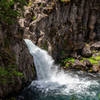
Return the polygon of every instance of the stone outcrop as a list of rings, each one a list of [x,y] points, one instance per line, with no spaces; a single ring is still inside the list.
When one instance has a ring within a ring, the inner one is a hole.
[[[35,79],[36,75],[35,77],[35,71],[33,62],[33,58],[30,54],[26,45],[23,39],[23,31],[21,27],[17,24],[6,26],[7,25],[0,24],[0,98],[1,98],[5,99],[3,97],[9,96],[11,94],[18,93],[20,89],[22,89],[25,85],[30,83],[33,79]]]
[[[100,2],[97,0],[91,0],[93,1],[87,0],[63,0],[65,1],[57,0],[33,0],[35,1],[30,1],[31,3],[32,4],[25,8],[26,9],[24,14],[25,18],[24,19],[20,21],[22,26],[25,28],[24,33],[25,33],[24,37],[26,38],[30,38],[34,43],[43,48],[47,50],[57,61],[62,58],[64,58],[67,56],[71,56],[71,54],[77,52],[77,53],[81,53],[84,46],[88,43],[95,42],[95,40],[100,40],[100,29],[99,31],[100,23]]]
[[[86,57],[91,57],[92,55],[92,53],[90,49],[90,47],[87,43],[87,45],[83,47],[82,51],[82,55]]]

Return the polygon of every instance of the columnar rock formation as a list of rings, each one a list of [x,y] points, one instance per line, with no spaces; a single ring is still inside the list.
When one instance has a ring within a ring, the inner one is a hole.
[[[24,85],[32,81],[35,77],[35,73],[33,61],[33,57],[30,55],[27,47],[23,39],[23,32],[19,25],[17,24],[7,26],[2,24],[0,24],[0,98],[3,97],[7,96],[7,95],[9,96],[11,94],[17,93],[19,90],[23,88],[23,85],[26,86]]]
[[[35,43],[40,46],[49,51],[52,56],[56,59],[67,56],[70,56],[75,54],[75,52],[80,53],[85,45],[85,44],[94,42],[100,40],[100,12],[100,1],[98,0],[36,0],[34,1],[29,1],[31,2],[29,6],[27,8],[26,6],[25,14],[24,12],[25,17],[22,22],[25,29],[24,34],[25,32],[25,38],[27,37],[31,39]]]

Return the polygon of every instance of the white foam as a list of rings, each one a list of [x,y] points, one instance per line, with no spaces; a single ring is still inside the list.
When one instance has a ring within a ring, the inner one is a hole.
[[[45,93],[52,90],[56,90],[61,91],[58,93],[61,93],[65,95],[71,94],[73,93],[77,94],[81,94],[81,93],[93,96],[96,95],[95,92],[90,92],[89,89],[91,87],[96,87],[100,84],[94,80],[88,80],[88,78],[82,78],[75,74],[66,73],[63,71],[61,71],[59,72],[56,65],[55,66],[54,61],[50,55],[45,50],[41,49],[37,46],[33,44],[31,40],[25,39],[25,41],[28,47],[31,54],[34,58],[34,63],[36,68],[37,74],[38,81],[37,79],[37,81],[33,81],[31,84],[31,86],[35,86],[43,92],[45,92]]]

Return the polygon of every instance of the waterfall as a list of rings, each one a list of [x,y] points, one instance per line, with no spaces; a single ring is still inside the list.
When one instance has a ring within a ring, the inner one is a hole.
[[[33,57],[35,66],[36,68],[37,76],[38,80],[45,79],[45,80],[50,78],[52,74],[53,76],[54,73],[54,69],[55,71],[56,67],[54,64],[54,61],[51,56],[50,57],[46,51],[41,49],[37,46],[33,44],[31,40],[25,39],[25,41],[29,49],[30,53]]]
[[[79,94],[77,93],[82,94],[80,93],[88,94],[92,96],[94,96],[94,92],[89,92],[89,88],[92,87],[96,87],[98,86],[98,82],[94,81],[96,80],[91,80],[87,77],[84,78],[70,72],[66,72],[62,71],[59,72],[56,65],[55,66],[53,58],[47,53],[48,52],[44,50],[33,44],[31,40],[25,39],[23,40],[25,41],[27,45],[31,55],[32,55],[34,59],[34,63],[36,68],[37,76],[38,80],[32,82],[31,85],[31,86],[35,86],[39,89],[44,92],[44,91],[47,92],[53,90],[57,90],[61,93],[66,94],[70,94],[74,93]]]

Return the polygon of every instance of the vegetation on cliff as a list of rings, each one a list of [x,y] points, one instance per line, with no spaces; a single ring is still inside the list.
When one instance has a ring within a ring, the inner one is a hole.
[[[23,6],[26,5],[26,1],[24,0],[0,0],[0,22],[3,23],[10,24],[14,23],[16,18],[19,16],[20,16],[21,12],[20,14],[21,10],[19,9],[23,9]]]
[[[5,99],[7,95],[8,96],[14,92],[15,93],[20,92],[18,91],[24,87],[22,86],[25,86],[31,82],[35,77],[35,72],[34,68],[33,59],[31,55],[30,55],[27,47],[26,46],[25,42],[23,40],[23,30],[21,26],[19,25],[19,21],[20,17],[23,17],[23,13],[24,9],[23,7],[28,3],[24,0],[0,0],[0,100],[1,98]]]

